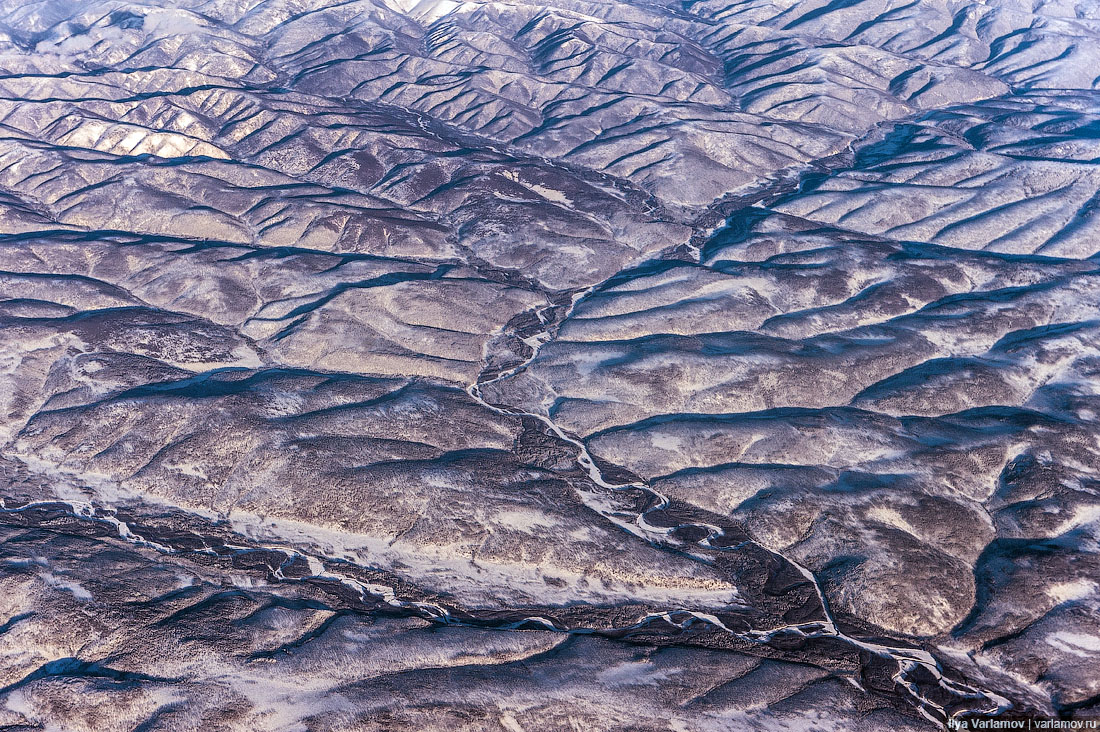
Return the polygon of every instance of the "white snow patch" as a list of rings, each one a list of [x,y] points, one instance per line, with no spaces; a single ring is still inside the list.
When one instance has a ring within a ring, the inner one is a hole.
[[[158,8],[152,9],[147,13],[143,22],[143,30],[154,37],[194,33],[202,28],[195,20],[195,16],[191,13],[184,11]]]
[[[1075,633],[1067,631],[1060,631],[1046,637],[1047,644],[1059,650],[1084,658],[1088,658],[1100,652],[1100,637],[1081,633]]]
[[[658,668],[648,661],[636,662],[627,661],[608,668],[598,674],[600,681],[605,684],[621,686],[655,686],[679,672],[679,670],[669,671]]]
[[[68,580],[48,572],[39,575],[48,584],[53,587],[71,592],[78,600],[88,601],[93,599],[93,595],[86,589],[77,582]]]
[[[664,433],[655,433],[650,435],[650,441],[653,447],[664,450],[673,451],[678,451],[682,448],[683,442],[681,437],[677,435]]]
[[[1080,600],[1092,596],[1097,591],[1097,583],[1083,579],[1073,581],[1055,584],[1045,589],[1046,594],[1058,604]]]

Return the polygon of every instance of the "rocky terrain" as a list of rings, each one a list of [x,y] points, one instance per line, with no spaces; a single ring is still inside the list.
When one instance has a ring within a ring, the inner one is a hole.
[[[1100,6],[1085,0],[554,0],[548,3],[425,0],[0,0],[0,730],[88,732],[557,731],[922,731],[974,716],[1100,717]]]

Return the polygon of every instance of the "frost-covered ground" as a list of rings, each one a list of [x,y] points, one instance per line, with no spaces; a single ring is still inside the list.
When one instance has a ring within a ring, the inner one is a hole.
[[[1073,718],[1100,714],[1100,91],[1100,4],[1068,1],[841,0],[461,2],[454,0],[0,0],[0,729],[90,732],[429,730],[879,731],[936,729],[951,716],[1022,713]]]

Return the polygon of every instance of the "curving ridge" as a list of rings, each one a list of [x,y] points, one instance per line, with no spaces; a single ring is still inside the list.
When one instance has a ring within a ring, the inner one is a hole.
[[[0,0],[0,655],[0,728],[92,730],[595,729],[936,729],[950,717],[1011,713],[1095,717],[1100,684],[1091,669],[1100,650],[1096,415],[1098,146],[1100,13],[1085,2],[488,2]]]
[[[699,547],[703,549],[702,558],[707,561],[706,552],[762,550],[769,560],[804,577],[812,587],[817,601],[816,618],[769,628],[753,628],[747,632],[728,626],[719,616],[691,611],[677,610],[646,616],[640,624],[659,619],[684,629],[697,622],[706,623],[736,637],[767,643],[781,637],[796,638],[802,641],[821,638],[836,639],[863,652],[897,664],[892,678],[898,687],[907,692],[920,713],[933,723],[940,723],[959,711],[977,712],[996,716],[1012,708],[1012,702],[994,692],[967,686],[944,678],[938,661],[926,651],[914,648],[888,646],[851,637],[839,628],[830,610],[820,583],[807,568],[745,536],[739,528],[728,529],[708,523],[667,521],[677,514],[671,499],[644,483],[609,483],[582,441],[568,436],[551,418],[525,413],[542,421],[556,438],[577,448],[577,463],[586,470],[592,482],[600,488],[641,493],[645,496],[642,509],[634,511],[608,510],[600,495],[582,496],[582,500],[594,511],[626,531],[646,539],[652,543],[699,555]],[[504,416],[514,414],[511,410],[491,405],[481,397],[481,389],[509,378],[526,369],[537,355],[537,350],[528,361],[492,379],[466,388],[471,397]],[[564,313],[565,318],[570,317],[580,298],[574,297],[571,308]],[[657,517],[658,525],[649,522],[650,513]],[[945,699],[951,700],[951,710]]]

